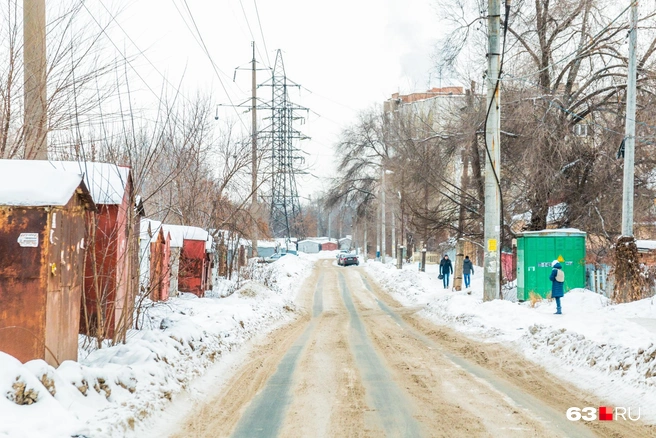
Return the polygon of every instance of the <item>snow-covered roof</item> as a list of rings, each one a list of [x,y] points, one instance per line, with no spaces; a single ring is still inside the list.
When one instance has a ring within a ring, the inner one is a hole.
[[[328,242],[326,241],[321,241],[313,239],[307,239],[298,242],[299,245],[308,243],[312,243],[320,245],[320,244]]]
[[[42,161],[45,165],[85,175],[85,182],[90,191],[92,198],[96,204],[105,204],[114,205],[121,204],[123,200],[131,168],[109,163],[66,161]]]
[[[636,240],[636,245],[638,249],[651,250],[652,250],[656,249],[656,241],[652,240]]]
[[[182,247],[183,243],[183,240],[199,240],[209,242],[211,248],[211,240],[208,231],[198,227],[177,225],[163,224],[164,231],[170,233],[171,239],[171,247]],[[208,246],[206,243],[206,250]]]
[[[140,224],[140,239],[148,239],[152,242],[156,241],[162,224],[160,221],[150,219],[142,218]]]
[[[560,229],[548,229],[536,231],[525,231],[520,234],[522,235],[576,235],[585,236],[586,232],[580,230],[575,228],[562,228]]]
[[[4,160],[0,161],[0,205],[25,206],[62,206],[68,202],[82,182],[82,175],[78,173],[59,170],[51,166],[46,167],[47,161],[21,160]]]
[[[279,243],[275,241],[263,240],[258,240],[257,243],[258,249],[259,247],[266,248],[274,248],[280,245],[279,244]]]

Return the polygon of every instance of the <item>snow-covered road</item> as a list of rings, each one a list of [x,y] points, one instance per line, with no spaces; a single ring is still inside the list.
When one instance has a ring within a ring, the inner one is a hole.
[[[489,436],[538,437],[652,436],[654,427],[637,422],[571,422],[564,414],[570,406],[603,406],[602,400],[563,381],[503,345],[473,341],[447,327],[434,325],[416,314],[420,308],[403,307],[393,300],[363,268],[337,268],[332,260],[323,260],[302,288],[297,300],[297,309],[304,309],[303,316],[288,326],[280,328],[258,346],[222,388],[199,404],[178,426],[172,437],[366,436],[433,436],[456,437]]]

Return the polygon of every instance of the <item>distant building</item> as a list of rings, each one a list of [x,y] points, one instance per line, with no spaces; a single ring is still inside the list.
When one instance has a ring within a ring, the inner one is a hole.
[[[298,242],[298,251],[310,254],[317,253],[321,251],[322,245],[319,241],[309,239]]]
[[[333,240],[329,241],[326,241],[321,243],[321,251],[333,251],[338,249],[338,245],[337,241],[331,241]]]
[[[339,249],[341,250],[350,251],[352,246],[352,236],[349,235],[345,237],[340,239],[339,240]]]

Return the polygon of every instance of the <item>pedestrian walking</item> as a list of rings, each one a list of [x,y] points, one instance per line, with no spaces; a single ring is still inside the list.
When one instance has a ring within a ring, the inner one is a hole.
[[[469,288],[470,287],[470,283],[471,275],[474,274],[474,270],[473,265],[470,259],[469,260],[469,256],[465,256],[465,258],[463,262],[463,275],[465,284],[465,288]]]
[[[449,286],[449,276],[453,273],[453,269],[452,264],[447,254],[443,258],[440,262],[440,276],[442,277],[444,289],[447,289]]]
[[[556,310],[555,314],[562,314],[561,303],[560,299],[564,296],[564,286],[565,276],[561,265],[557,259],[552,262],[552,270],[551,274],[549,278],[552,283],[552,290],[551,295],[556,301]]]

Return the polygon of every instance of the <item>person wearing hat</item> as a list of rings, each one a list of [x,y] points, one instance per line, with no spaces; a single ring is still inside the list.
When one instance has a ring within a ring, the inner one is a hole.
[[[561,304],[560,300],[564,295],[564,272],[562,271],[562,267],[558,260],[554,260],[552,263],[552,271],[549,279],[552,281],[552,288],[551,295],[556,301],[556,310],[555,314],[562,314]]]
[[[440,274],[442,277],[444,289],[447,289],[449,285],[449,277],[453,272],[453,267],[448,255],[445,254],[443,258],[440,262]]]

